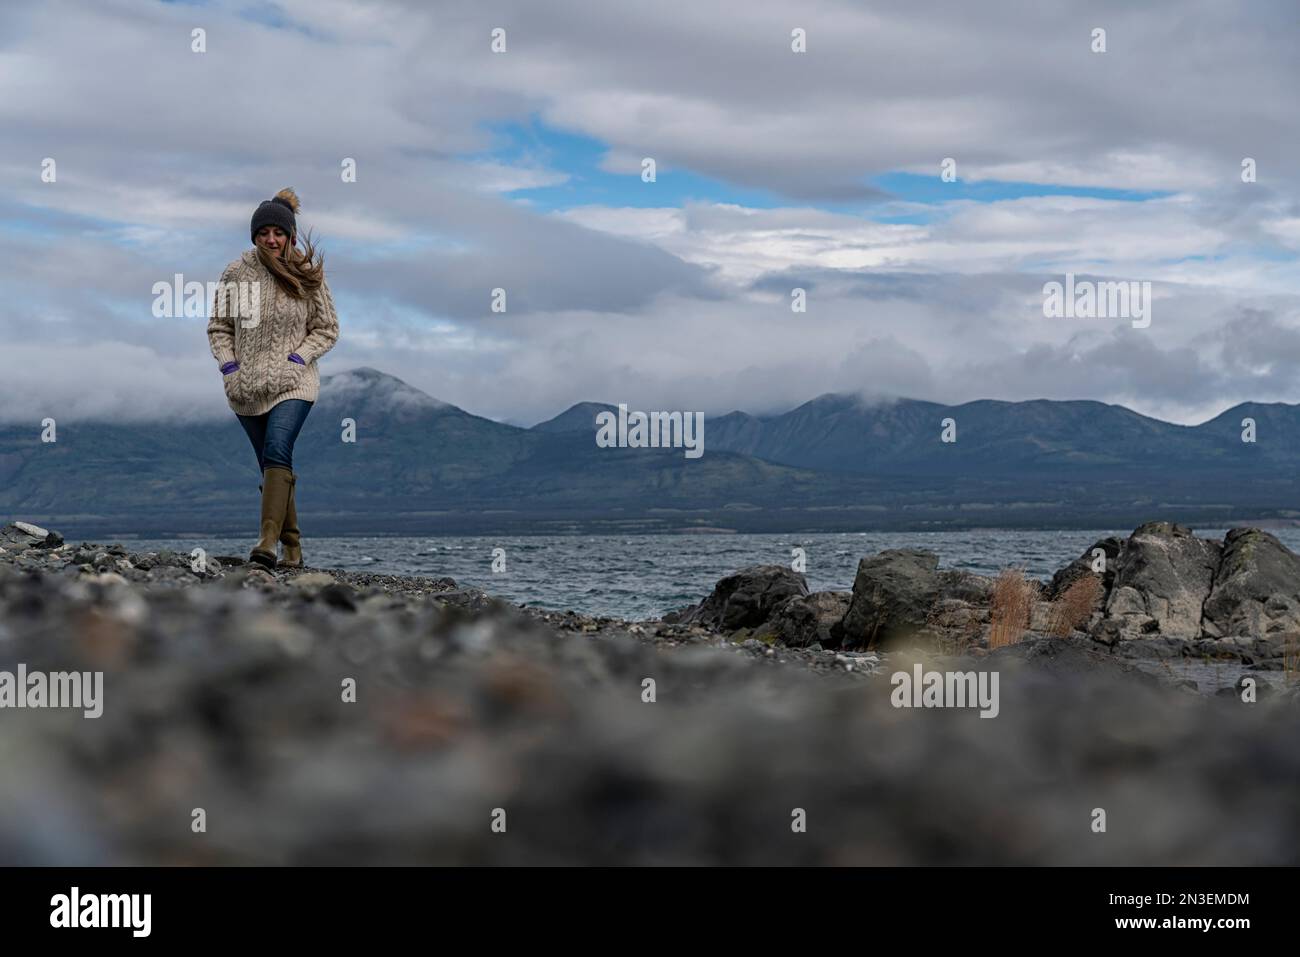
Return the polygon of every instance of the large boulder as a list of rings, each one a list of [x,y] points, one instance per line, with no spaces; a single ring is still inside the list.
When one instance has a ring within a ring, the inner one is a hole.
[[[1079,579],[1093,574],[1100,576],[1103,592],[1103,602],[1113,586],[1117,562],[1124,542],[1122,538],[1112,536],[1097,541],[1078,558],[1057,571],[1045,588],[1043,597],[1047,600],[1054,601]],[[1098,572],[1098,557],[1103,559]]]
[[[1196,537],[1190,528],[1167,522],[1152,522],[1139,527],[1124,543],[1117,558],[1114,580],[1105,602],[1104,617],[1112,621],[1121,638],[1146,637],[1158,634],[1167,637],[1198,637],[1201,633],[1202,607],[1209,596],[1222,550],[1220,543]]]
[[[683,623],[696,624],[729,633],[744,628],[755,628],[769,621],[790,599],[809,595],[805,576],[781,565],[764,565],[745,568],[720,580],[710,595],[696,608],[679,617]]]
[[[921,549],[891,549],[861,560],[856,573],[849,610],[840,623],[830,629],[830,647],[883,649],[918,640],[925,644],[941,636],[942,628],[936,625],[935,611],[941,609],[950,616],[956,603],[972,606],[987,605],[991,584],[988,578],[961,571],[938,571],[938,555]]]
[[[779,640],[785,644],[796,647],[805,647],[818,642],[827,647],[831,643],[830,630],[843,619],[849,608],[852,596],[850,592],[828,591],[792,598],[777,612],[771,624]]]
[[[55,548],[63,544],[63,538],[59,533],[25,522],[13,522],[0,529],[0,546],[9,551],[21,551],[26,549]]]
[[[874,648],[887,641],[912,636],[923,629],[938,595],[938,554],[920,549],[890,549],[860,560],[853,584],[851,605],[843,620],[831,630],[832,643],[837,646]]]
[[[1204,604],[1202,625],[1205,634],[1212,637],[1235,636],[1257,636],[1300,631],[1300,557],[1286,548],[1276,537],[1258,528],[1232,529],[1225,538],[1223,551],[1210,593]]]

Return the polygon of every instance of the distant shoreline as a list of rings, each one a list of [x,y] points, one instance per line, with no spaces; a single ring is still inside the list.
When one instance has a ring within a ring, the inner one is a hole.
[[[376,538],[394,539],[413,538],[458,538],[508,535],[514,537],[557,537],[729,535],[859,534],[864,535],[945,533],[1113,532],[1124,529],[1126,523],[1071,523],[1034,525],[995,524],[985,525],[942,524],[906,525],[883,527],[827,527],[813,526],[758,528],[751,527],[656,525],[611,526],[600,522],[576,523],[563,527],[560,523],[522,522],[517,525],[470,527],[455,529],[428,529],[407,527],[400,531],[381,529],[367,531],[316,526],[307,530],[308,537],[349,539]],[[58,518],[39,517],[26,520],[45,526],[71,529],[67,537],[91,540],[191,540],[197,538],[237,538],[257,535],[254,529],[222,526],[218,528],[127,532],[98,526],[83,531],[76,523],[61,522]],[[1236,518],[1228,520],[1179,522],[1199,531],[1251,527],[1268,529],[1300,527],[1299,520],[1274,518]]]

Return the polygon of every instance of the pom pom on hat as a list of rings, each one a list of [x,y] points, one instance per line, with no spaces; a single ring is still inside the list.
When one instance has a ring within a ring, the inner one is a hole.
[[[296,213],[300,207],[298,198],[292,188],[286,187],[278,192],[274,198],[262,202],[253,213],[250,225],[250,235],[254,242],[260,229],[266,226],[276,226],[286,233],[291,239],[296,235]]]

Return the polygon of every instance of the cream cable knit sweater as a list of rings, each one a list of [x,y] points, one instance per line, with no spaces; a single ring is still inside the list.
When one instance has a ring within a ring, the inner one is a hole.
[[[258,284],[260,321],[252,325],[252,317],[240,312],[237,299],[231,296],[224,308],[220,307],[221,292],[214,298],[207,333],[212,353],[219,366],[236,359],[240,369],[222,377],[229,407],[240,415],[260,415],[285,399],[302,399],[314,402],[318,399],[320,379],[316,360],[335,346],[339,333],[338,320],[328,285],[325,281],[310,300],[298,300],[283,291],[252,248],[226,267],[220,280],[223,287],[230,283]],[[301,365],[286,358],[296,352],[306,364]]]

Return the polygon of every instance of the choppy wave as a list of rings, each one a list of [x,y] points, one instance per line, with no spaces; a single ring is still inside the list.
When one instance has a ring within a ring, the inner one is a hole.
[[[651,618],[703,598],[721,576],[753,564],[791,564],[793,547],[805,549],[806,573],[811,590],[850,590],[859,559],[887,548],[919,547],[937,552],[941,565],[991,575],[1006,567],[1022,567],[1029,575],[1045,579],[1105,535],[1128,535],[1132,530],[1038,531],[981,530],[975,531],[785,534],[598,536],[363,537],[303,538],[306,560],[314,567],[435,577],[447,576],[517,603],[632,619]],[[129,541],[133,551],[203,547],[211,554],[246,554],[253,542],[243,539]],[[1300,551],[1300,528],[1272,530],[1291,549]],[[499,548],[505,551],[505,570],[493,572],[493,552]],[[1199,536],[1222,538],[1225,529],[1197,529]]]

